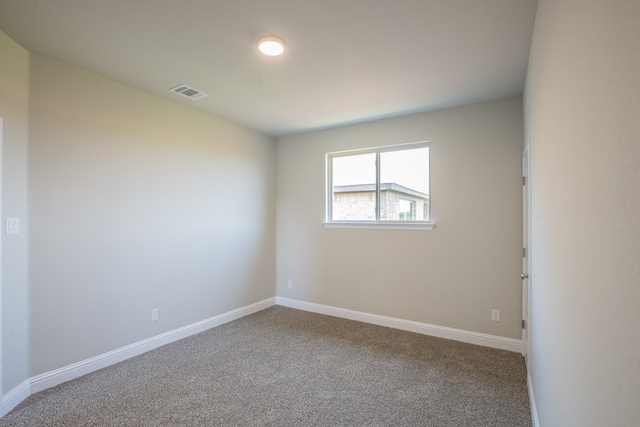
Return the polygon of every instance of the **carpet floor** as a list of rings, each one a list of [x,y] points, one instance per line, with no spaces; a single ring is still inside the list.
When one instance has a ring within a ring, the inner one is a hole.
[[[0,427],[15,426],[483,426],[531,426],[524,360],[519,354],[437,338],[278,306],[265,310],[170,344],[30,396],[0,421]]]

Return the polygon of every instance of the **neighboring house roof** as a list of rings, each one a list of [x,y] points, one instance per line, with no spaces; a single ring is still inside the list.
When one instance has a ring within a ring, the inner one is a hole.
[[[381,191],[394,191],[421,198],[429,199],[429,194],[417,191],[400,185],[395,183],[383,183],[379,185]],[[360,184],[356,185],[333,186],[333,193],[370,192],[375,191],[375,184]]]

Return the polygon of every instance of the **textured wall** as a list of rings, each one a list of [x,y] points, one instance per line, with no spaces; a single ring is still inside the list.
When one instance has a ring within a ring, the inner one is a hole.
[[[297,135],[277,139],[277,294],[282,297],[517,339],[521,337],[521,261],[522,227],[521,162],[523,146],[522,100],[518,97],[510,99]],[[323,227],[325,207],[325,153],[329,152],[431,140],[431,213],[437,228],[431,231],[407,230],[331,229]],[[492,308],[502,309],[502,322],[492,322],[489,315]],[[287,280],[293,280],[293,289],[288,289]]]
[[[36,375],[274,296],[275,290],[275,146],[273,139],[214,117],[172,103],[63,64],[33,54],[31,68],[29,172],[31,227],[30,253],[31,293],[31,376]],[[150,309],[160,308],[160,321],[150,323]]]
[[[640,1],[540,0],[528,73],[525,101],[526,132],[530,138],[532,191],[531,278],[532,300],[530,369],[541,426],[623,426],[640,425],[640,313],[640,120],[640,43]]]
[[[0,116],[3,120],[2,173],[2,211],[1,215],[2,249],[2,286],[1,290],[2,338],[2,394],[6,394],[29,378],[28,355],[29,348],[28,327],[29,308],[28,303],[28,236],[29,232],[27,186],[28,116],[29,74],[29,53],[0,31]],[[20,221],[20,234],[8,235],[4,234],[4,221],[5,217],[18,217]]]

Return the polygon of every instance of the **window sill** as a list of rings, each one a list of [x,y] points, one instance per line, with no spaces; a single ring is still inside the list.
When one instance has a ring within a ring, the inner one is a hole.
[[[338,228],[361,229],[392,229],[433,230],[435,226],[435,223],[420,222],[406,223],[408,222],[385,221],[381,221],[377,222],[373,221],[333,221],[331,222],[324,222],[323,224],[325,228]]]

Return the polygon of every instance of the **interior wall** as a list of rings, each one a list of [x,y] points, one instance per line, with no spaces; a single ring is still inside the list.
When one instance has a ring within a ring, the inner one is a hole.
[[[133,89],[79,69],[32,54],[30,80],[29,173],[31,304],[31,376],[41,374],[115,349],[274,296],[275,290],[275,142],[272,138]],[[150,309],[159,308],[159,322],[150,322]]]
[[[637,75],[640,68],[640,3],[634,1],[560,0],[540,0],[527,79],[525,102],[526,132],[530,136],[532,189],[531,279],[532,305],[530,371],[541,426],[623,426],[640,425],[640,314],[640,166],[640,80]]]
[[[521,315],[522,167],[523,135],[522,98],[516,98],[390,119],[279,138],[277,144],[277,296],[408,320],[519,339],[521,335]],[[431,186],[432,216],[437,227],[433,230],[332,229],[323,227],[325,207],[325,154],[329,152],[431,140]],[[501,322],[490,321],[490,313],[493,308],[501,310]],[[287,285],[289,279],[294,283],[290,290]]]
[[[29,357],[28,322],[29,318],[28,295],[28,208],[27,189],[28,185],[27,168],[28,136],[29,53],[0,31],[0,116],[3,120],[2,175],[2,217],[0,232],[2,232],[2,292],[1,296],[2,326],[2,392],[6,394],[29,378]],[[20,233],[11,235],[4,234],[4,221],[5,217],[18,217],[20,221]]]

